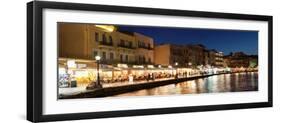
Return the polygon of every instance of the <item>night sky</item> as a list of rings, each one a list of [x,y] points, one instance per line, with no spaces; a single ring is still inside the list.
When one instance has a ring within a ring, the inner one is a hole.
[[[165,43],[178,44],[203,44],[208,49],[217,49],[215,50],[224,52],[224,55],[228,55],[231,52],[236,52],[241,51],[249,55],[257,55],[258,53],[258,32],[256,31],[252,31],[230,30],[226,30],[208,29],[186,28],[182,28],[160,27],[137,26],[125,26],[121,25],[123,26],[118,26],[118,30],[123,31],[133,32],[137,32],[151,37],[153,38],[156,45],[159,44]]]

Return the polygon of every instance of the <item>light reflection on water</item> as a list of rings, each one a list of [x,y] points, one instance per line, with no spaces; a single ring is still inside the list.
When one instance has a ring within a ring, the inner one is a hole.
[[[245,73],[225,74],[212,76],[205,78],[194,80],[182,82],[181,83],[173,84],[147,89],[137,91],[121,94],[115,96],[137,96],[158,95],[162,95],[183,94],[189,94],[208,93],[229,92],[253,91],[258,91],[258,73],[256,72],[247,72],[249,73]]]

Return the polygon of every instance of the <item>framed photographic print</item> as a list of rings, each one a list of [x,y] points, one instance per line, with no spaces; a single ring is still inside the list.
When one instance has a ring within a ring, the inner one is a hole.
[[[145,115],[192,112],[205,111],[265,107],[272,107],[272,16],[193,11],[132,7],[87,4],[37,1],[27,3],[27,120],[35,122],[100,118]]]

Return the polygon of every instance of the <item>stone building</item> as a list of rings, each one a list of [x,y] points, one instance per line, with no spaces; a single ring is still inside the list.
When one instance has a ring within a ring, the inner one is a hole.
[[[118,27],[111,25],[104,25],[86,24],[64,23],[58,23],[58,30],[59,34],[58,38],[59,42],[59,57],[66,58],[92,59],[94,59],[97,55],[101,56],[101,62],[104,64],[116,64],[120,63],[133,64],[146,64],[154,62],[154,56],[153,50],[154,46],[153,43],[153,39],[147,36],[137,33],[129,33],[118,31]]]
[[[206,54],[206,50],[204,46],[202,45],[183,45],[167,44],[163,44],[155,47],[154,53],[155,63],[156,64],[164,65],[165,66],[178,64],[178,66],[187,67],[195,67],[199,65],[206,65],[206,58],[209,56],[205,56]]]

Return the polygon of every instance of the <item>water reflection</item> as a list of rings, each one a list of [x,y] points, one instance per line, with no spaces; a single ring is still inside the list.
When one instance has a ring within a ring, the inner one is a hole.
[[[182,94],[186,94],[207,93],[228,92],[254,91],[258,91],[258,73],[256,72],[249,72],[247,73],[242,73],[228,74],[218,75],[200,79],[182,82],[181,83],[166,85],[167,86],[162,86],[150,89],[146,89],[118,95],[115,96],[136,96],[157,95],[161,95]]]

